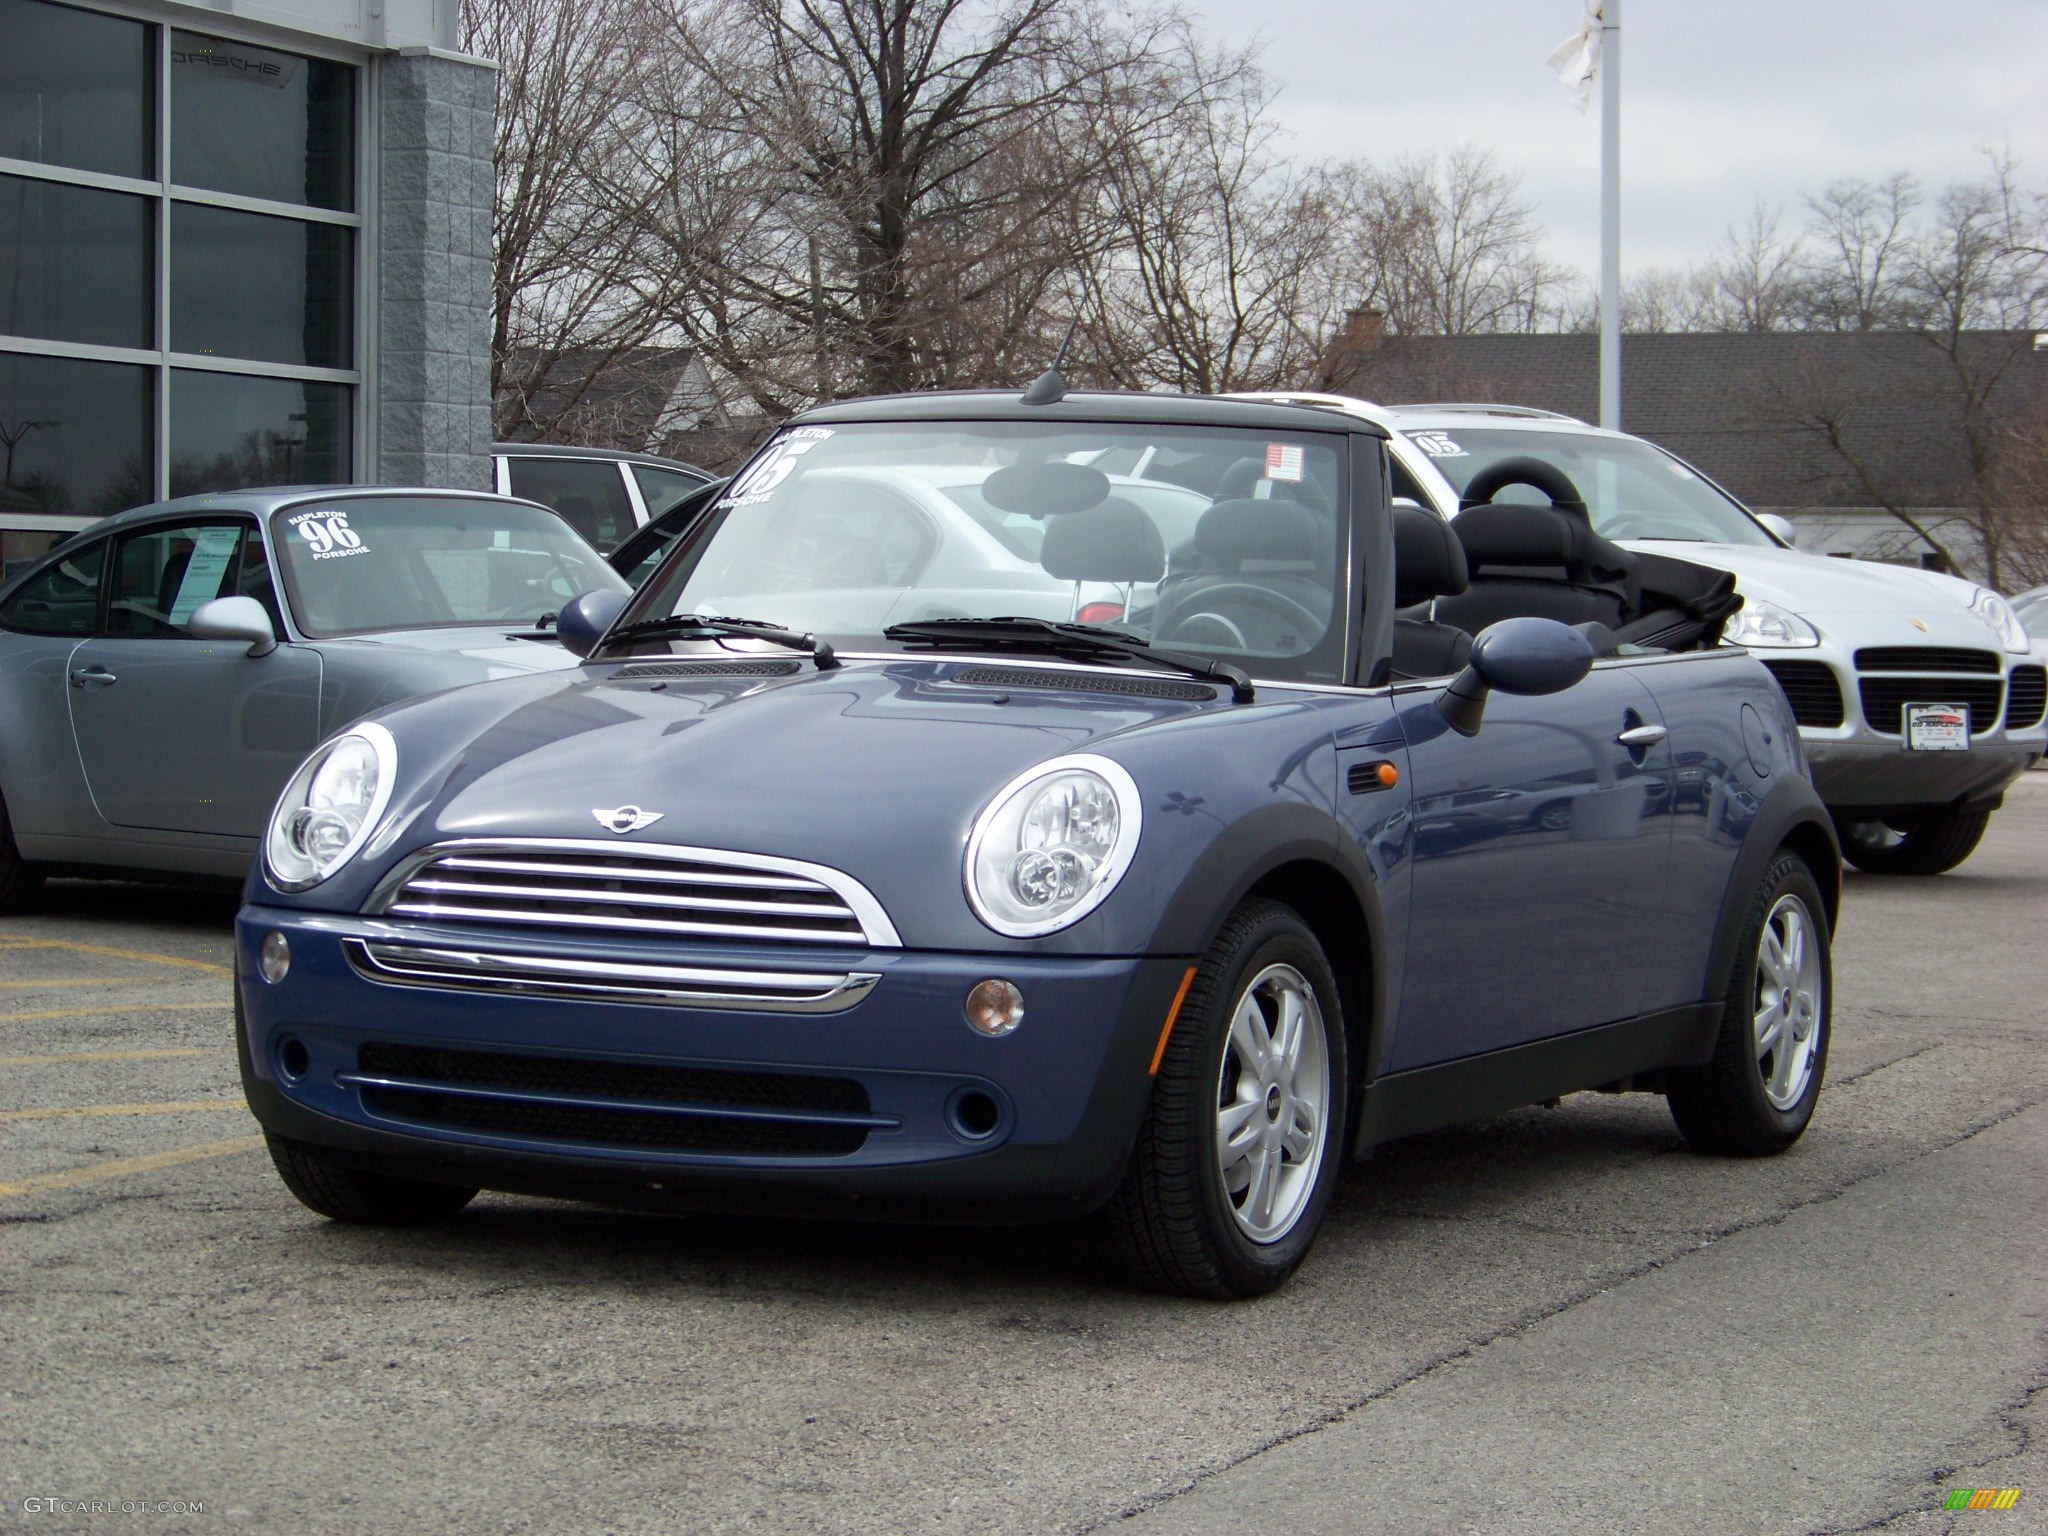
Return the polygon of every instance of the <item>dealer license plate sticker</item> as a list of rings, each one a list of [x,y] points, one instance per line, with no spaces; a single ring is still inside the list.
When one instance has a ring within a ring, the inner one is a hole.
[[[1905,744],[1910,751],[1966,751],[1970,749],[1969,717],[1965,707],[1958,704],[1907,704],[1905,708]]]

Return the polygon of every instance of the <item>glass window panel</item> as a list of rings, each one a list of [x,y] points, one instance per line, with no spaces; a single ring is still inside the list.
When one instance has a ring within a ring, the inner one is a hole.
[[[170,205],[170,345],[173,351],[322,367],[350,367],[352,317],[351,230],[179,202]]]
[[[139,22],[30,0],[0,0],[0,155],[104,173],[146,178],[154,174],[151,28]]]
[[[647,508],[650,521],[657,519],[687,497],[703,489],[708,480],[681,474],[667,469],[635,463],[631,467],[631,472],[637,481]]]
[[[58,545],[72,537],[76,528],[23,529],[19,528],[0,528],[0,582],[4,582],[42,557]]]
[[[150,528],[118,539],[105,633],[118,636],[181,637],[192,612],[204,603],[234,592],[239,566],[237,557],[244,526],[232,523]]]
[[[152,444],[153,398],[149,368],[131,365],[0,353],[0,510],[108,513],[153,500]]]
[[[87,635],[94,633],[100,572],[106,549],[105,539],[82,546],[21,586],[0,610],[0,624],[12,629],[44,634]]]
[[[617,547],[637,527],[617,461],[514,457],[508,463],[511,494],[539,502],[554,509],[599,550],[609,551]]]
[[[353,134],[354,70],[347,65],[176,30],[171,42],[171,180],[177,184],[339,210],[353,208]]]
[[[191,370],[172,370],[170,377],[170,494],[174,496],[265,485],[348,483],[351,478],[350,391],[346,385],[248,377]]]
[[[151,346],[151,208],[149,198],[0,175],[0,332],[81,343],[137,347]]]

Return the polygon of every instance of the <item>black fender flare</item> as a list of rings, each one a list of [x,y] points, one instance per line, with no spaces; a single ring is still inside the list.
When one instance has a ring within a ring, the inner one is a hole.
[[[1803,778],[1788,778],[1775,785],[1765,798],[1749,830],[1726,887],[1707,964],[1705,1001],[1718,1003],[1727,990],[1738,944],[1753,896],[1773,858],[1789,843],[1807,860],[1821,889],[1830,936],[1838,921],[1841,892],[1840,846],[1833,822],[1810,781]],[[1712,1041],[1707,1041],[1707,1055],[1711,1055]]]
[[[1353,996],[1363,1002],[1366,1015],[1350,1033],[1360,1045],[1351,1086],[1355,1094],[1377,1073],[1387,1025],[1385,923],[1378,881],[1350,833],[1327,811],[1298,802],[1263,806],[1225,829],[1199,856],[1165,906],[1151,946],[1154,954],[1199,955],[1205,952],[1229,915],[1264,878],[1291,864],[1311,864],[1327,870],[1346,887],[1357,908],[1366,939],[1366,954],[1357,957],[1329,956],[1342,985],[1348,972]]]

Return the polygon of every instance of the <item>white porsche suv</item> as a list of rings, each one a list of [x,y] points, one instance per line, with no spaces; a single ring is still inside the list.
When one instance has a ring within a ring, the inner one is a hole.
[[[1472,477],[1509,459],[1536,459],[1563,473],[1578,491],[1597,534],[1624,546],[1730,571],[1745,603],[1729,624],[1725,639],[1756,651],[1787,694],[1820,792],[1837,821],[1848,861],[1876,873],[1935,874],[1957,866],[1975,849],[2007,785],[2048,750],[2048,671],[2030,651],[2030,638],[2003,597],[1958,578],[1907,567],[1807,555],[1790,547],[1790,526],[1779,518],[1759,517],[1696,469],[1649,442],[1557,414],[1501,405],[1380,406],[1343,396],[1279,393],[1255,397],[1322,406],[1371,419],[1392,432],[1393,494],[1455,519]],[[1546,500],[1540,492],[1515,484],[1500,495]]]

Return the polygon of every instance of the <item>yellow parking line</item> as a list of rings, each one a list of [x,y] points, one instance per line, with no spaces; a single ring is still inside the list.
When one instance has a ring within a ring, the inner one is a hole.
[[[200,1101],[44,1108],[0,1112],[0,1122],[10,1122],[61,1118],[217,1111],[244,1108],[245,1100],[237,1098]]]
[[[232,1004],[224,1001],[208,1002],[149,1003],[124,1007],[90,1007],[11,1013],[0,1013],[0,1023],[24,1022],[85,1016],[114,1015],[168,1011],[205,1011],[226,1012]]]
[[[0,1056],[0,1067],[24,1066],[81,1062],[128,1061],[219,1055],[219,1048],[160,1048],[154,1049],[98,1051],[28,1055]]]
[[[102,1180],[171,1167],[186,1163],[216,1158],[251,1150],[263,1144],[264,1137],[256,1135],[129,1158],[115,1159],[76,1169],[31,1177],[12,1183],[0,1183],[0,1199],[72,1187]]]
[[[234,971],[228,966],[158,953],[68,941],[44,939],[0,939],[0,949],[11,950],[40,949],[59,949],[73,952],[140,961],[192,970],[230,978]]]
[[[161,978],[147,977],[54,977],[38,979],[0,981],[0,989],[30,989],[75,986],[103,986],[161,984]]]

